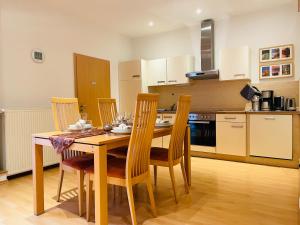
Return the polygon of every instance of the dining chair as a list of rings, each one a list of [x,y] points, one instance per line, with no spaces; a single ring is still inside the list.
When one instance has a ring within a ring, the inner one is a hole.
[[[98,107],[100,118],[100,119],[102,126],[109,124],[111,125],[114,121],[116,118],[117,114],[116,99],[106,98],[98,98]]]
[[[84,169],[94,164],[93,163],[93,154],[83,154],[82,152],[70,150],[66,150],[60,155],[59,172],[59,182],[57,192],[57,200],[59,203],[60,198],[63,180],[65,171],[75,173],[77,173],[78,193],[79,215],[82,216],[83,212],[83,207],[84,173]],[[59,98],[53,97],[51,101],[52,105],[52,109],[55,128],[58,131],[63,131],[67,129],[70,124],[73,124],[81,118],[79,113],[78,100],[77,98]]]
[[[126,159],[112,157],[108,158],[107,167],[107,182],[110,184],[126,187],[130,210],[131,214],[132,224],[137,225],[134,202],[133,189],[132,190],[133,185],[140,183],[146,183],[150,201],[150,203],[154,216],[156,216],[156,212],[155,203],[151,181],[150,172],[150,151],[156,117],[157,106],[159,95],[155,94],[139,94],[137,97],[133,126]],[[87,205],[87,219],[89,222],[91,209],[92,189],[92,184],[94,169],[93,165],[86,170],[87,176],[87,189],[86,193]]]
[[[111,125],[114,121],[116,119],[117,115],[116,99],[108,98],[99,98],[97,99],[98,103],[98,108],[100,119],[102,126],[107,125]],[[125,147],[120,147],[108,152],[108,155],[116,157],[123,157],[118,154],[119,151],[124,152],[124,151],[127,152],[128,146],[123,146]]]
[[[169,146],[169,148],[153,147],[151,149],[150,160],[150,164],[154,166],[154,180],[155,186],[157,183],[157,166],[168,167],[172,183],[172,186],[174,194],[175,202],[177,203],[176,185],[175,183],[174,168],[172,168],[180,163],[184,181],[186,193],[189,193],[189,189],[185,170],[183,162],[183,146],[185,133],[187,124],[191,101],[191,96],[186,95],[180,96],[177,105],[176,115],[172,130]]]

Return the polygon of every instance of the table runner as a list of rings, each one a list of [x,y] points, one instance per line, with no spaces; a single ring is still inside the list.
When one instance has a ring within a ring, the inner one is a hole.
[[[52,136],[49,138],[54,149],[58,154],[61,154],[62,153],[70,147],[75,141],[75,139],[83,138],[87,137],[96,136],[100,135],[105,134],[105,130],[104,132],[103,129],[99,129],[95,128],[96,129],[85,130],[87,131],[76,132],[66,133]]]

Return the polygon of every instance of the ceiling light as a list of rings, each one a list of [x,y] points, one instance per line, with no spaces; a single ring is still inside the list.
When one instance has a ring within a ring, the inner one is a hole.
[[[199,7],[196,11],[196,15],[197,13],[198,15],[202,13],[202,11]]]
[[[153,21],[149,21],[148,26],[153,27],[154,26],[154,22]]]

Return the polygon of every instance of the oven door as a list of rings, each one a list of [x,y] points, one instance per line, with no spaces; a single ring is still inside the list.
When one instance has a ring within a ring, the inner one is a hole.
[[[189,121],[190,128],[191,132],[191,145],[197,145],[204,146],[215,147],[216,145],[216,122],[214,121]]]

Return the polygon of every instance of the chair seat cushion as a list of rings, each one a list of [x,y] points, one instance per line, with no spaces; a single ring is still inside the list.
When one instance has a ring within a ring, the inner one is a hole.
[[[126,163],[126,159],[112,157],[108,157],[107,160],[107,176],[109,177],[113,177],[125,179]],[[86,169],[87,174],[88,173],[94,174],[94,166],[91,166]]]
[[[121,147],[109,150],[108,153],[108,154],[118,158],[122,158],[126,159],[127,156],[128,146],[124,146],[126,147]]]
[[[63,164],[78,170],[83,170],[93,165],[94,161],[94,159],[93,154],[87,154],[85,155],[84,155],[73,157],[63,160]]]
[[[164,161],[168,161],[168,149],[159,147],[152,147],[151,149],[150,156],[150,160]]]

